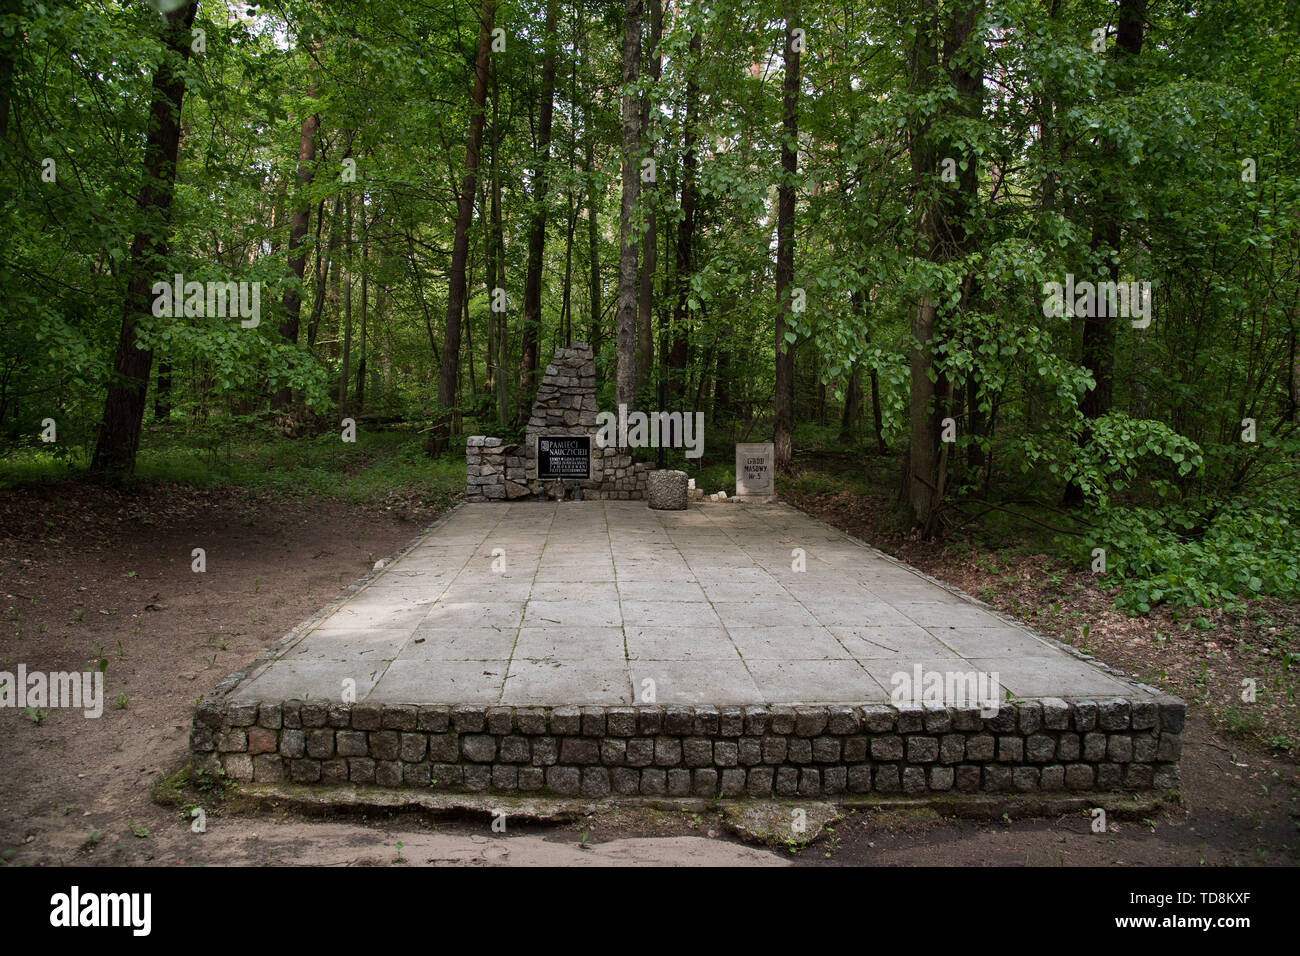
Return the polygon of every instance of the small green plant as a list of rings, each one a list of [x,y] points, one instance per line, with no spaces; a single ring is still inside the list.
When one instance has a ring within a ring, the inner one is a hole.
[[[38,725],[42,724],[45,719],[51,711],[43,711],[27,705],[24,709],[26,714],[34,723]]]
[[[833,828],[828,826],[824,829],[828,836],[824,857],[829,859],[832,855],[840,846],[840,841]]]
[[[128,698],[125,692],[120,692],[116,699],[117,708],[123,710],[127,709]]]
[[[219,770],[214,773],[205,771],[194,774],[192,780],[194,788],[202,792],[221,792],[226,788],[227,782],[224,778],[224,770]]]

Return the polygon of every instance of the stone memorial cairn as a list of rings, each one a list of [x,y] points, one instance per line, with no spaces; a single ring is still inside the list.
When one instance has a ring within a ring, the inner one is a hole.
[[[576,482],[584,489],[584,497],[599,499],[644,500],[649,474],[656,468],[652,462],[634,462],[631,456],[614,447],[600,448],[595,439],[598,429],[594,355],[587,343],[577,342],[556,351],[539,386],[526,430],[524,444],[503,445],[500,438],[471,435],[466,442],[467,497],[468,501],[515,500],[537,494],[544,483],[550,491],[558,483],[537,481],[536,449],[538,436],[555,437],[592,436],[591,479]],[[564,487],[574,482],[566,481],[557,486]]]

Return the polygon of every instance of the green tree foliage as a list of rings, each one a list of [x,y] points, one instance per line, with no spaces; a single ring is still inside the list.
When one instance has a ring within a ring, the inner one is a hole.
[[[794,421],[826,425],[861,388],[861,411],[846,426],[868,454],[909,450],[916,366],[936,385],[927,415],[952,421],[956,441],[941,448],[939,503],[925,530],[941,535],[955,507],[978,498],[1057,510],[1067,487],[1080,499],[1056,519],[1076,530],[1060,547],[1082,563],[1100,546],[1135,611],[1162,601],[1219,602],[1241,594],[1296,594],[1300,337],[1300,12],[1293,1],[909,0],[802,5],[797,144],[782,143],[786,2],[665,3],[654,75],[647,13],[635,94],[648,104],[638,159],[654,158],[656,177],[641,182],[632,233],[655,223],[652,362],[637,401],[655,405],[661,381],[674,401],[707,413],[713,448],[772,435],[776,243],[782,145],[796,147],[793,288],[801,293],[784,326],[797,351]],[[538,334],[540,362],[571,339],[595,343],[606,408],[614,400],[625,4],[617,0],[554,2],[549,44],[547,0],[499,2],[468,251],[458,363],[443,363],[454,228],[465,165],[481,4],[475,0],[289,0],[201,2],[195,26],[204,34],[188,60],[176,194],[167,226],[143,220],[138,206],[153,73],[165,52],[149,0],[4,0],[0,24],[0,457],[51,451],[87,463],[111,379],[134,235],[166,228],[168,262],[152,264],[160,280],[260,283],[261,321],[255,328],[222,316],[141,317],[139,340],[156,355],[144,446],[160,436],[259,426],[295,434],[331,431],[345,414],[515,436],[535,378],[521,372],[530,227],[545,209]],[[1089,409],[1098,384],[1084,353],[1083,318],[1045,313],[1045,284],[1107,278],[1151,285],[1149,323],[1112,320],[1109,410]],[[695,160],[690,255],[678,258],[688,120]],[[1141,52],[1115,55],[1121,9],[1141,11]],[[308,209],[302,284],[290,268],[290,217]],[[547,47],[555,54],[550,150],[539,141]],[[285,293],[296,286],[303,300],[297,342],[278,334]],[[299,186],[299,140],[305,116],[317,116],[309,183]],[[919,301],[935,307],[930,341],[915,341],[912,318]],[[456,366],[452,405],[436,400],[439,369]],[[915,56],[937,37],[938,69],[918,69]],[[964,42],[944,47],[943,29],[971,20]],[[929,235],[926,210],[945,209],[945,232]],[[58,443],[42,446],[44,419],[58,422]],[[493,312],[493,287],[503,287],[505,312]],[[276,391],[292,396],[289,409],[271,407]],[[982,77],[962,97],[961,75]]]

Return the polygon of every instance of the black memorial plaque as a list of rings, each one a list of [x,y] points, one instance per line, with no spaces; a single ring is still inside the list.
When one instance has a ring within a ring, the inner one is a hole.
[[[568,479],[589,480],[591,473],[591,436],[581,436],[537,437],[537,450],[538,479],[543,480]]]

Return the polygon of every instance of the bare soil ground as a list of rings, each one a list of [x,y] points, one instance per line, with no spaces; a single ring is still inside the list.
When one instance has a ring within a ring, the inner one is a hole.
[[[1167,808],[1151,819],[1111,819],[1106,833],[1093,833],[1086,813],[1051,819],[955,820],[920,811],[850,811],[813,845],[773,850],[742,845],[712,809],[660,811],[607,807],[569,824],[511,824],[508,834],[494,835],[487,820],[407,813],[318,817],[276,810],[238,811],[213,799],[206,834],[194,834],[180,806],[155,802],[155,790],[184,766],[194,701],[432,521],[432,511],[367,509],[345,503],[154,485],[123,492],[70,481],[0,494],[0,588],[4,625],[0,633],[0,670],[87,670],[106,660],[107,706],[97,721],[62,709],[39,715],[0,708],[0,859],[9,865],[109,864],[395,864],[769,863],[910,865],[1069,864],[1292,864],[1300,860],[1300,799],[1293,762],[1248,740],[1228,736],[1195,704],[1185,733],[1183,806]],[[992,602],[1032,597],[996,572],[944,563],[920,551],[904,557]],[[1113,665],[1140,670],[1143,661],[1104,641],[1105,626],[1094,624],[1092,652]],[[803,505],[841,527],[851,522],[832,508]],[[205,548],[207,572],[191,571],[192,549]]]

